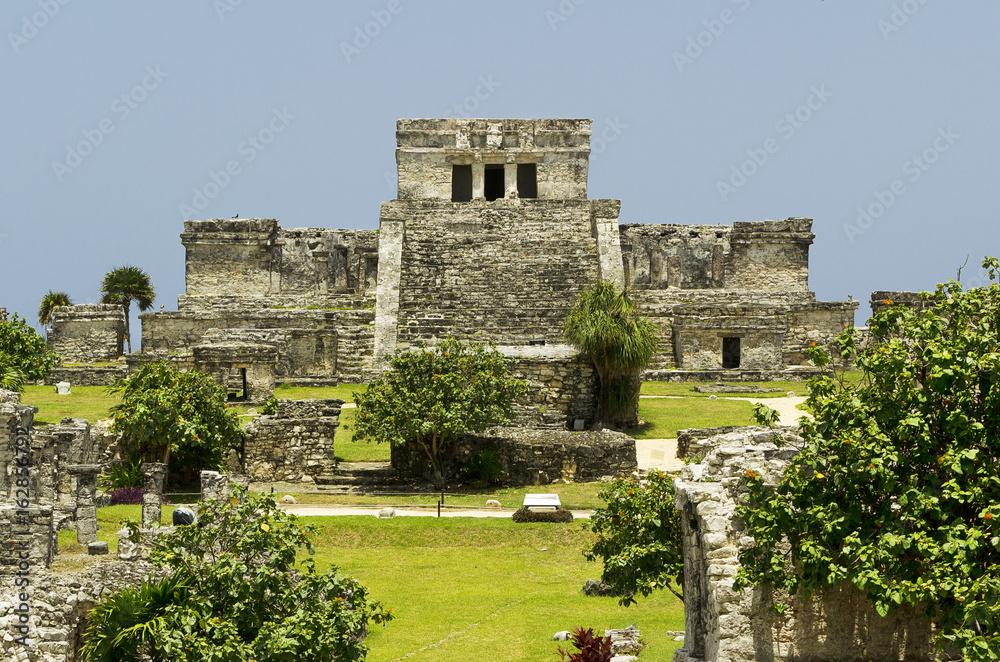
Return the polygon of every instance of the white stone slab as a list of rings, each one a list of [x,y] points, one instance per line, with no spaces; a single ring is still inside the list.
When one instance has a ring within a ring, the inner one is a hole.
[[[525,494],[523,504],[523,506],[531,510],[556,510],[561,504],[558,494]]]

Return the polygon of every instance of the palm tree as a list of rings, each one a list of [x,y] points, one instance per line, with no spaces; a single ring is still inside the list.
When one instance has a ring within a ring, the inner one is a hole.
[[[0,389],[17,392],[19,393],[23,391],[23,385],[26,380],[26,376],[22,370],[13,365],[8,355],[4,353],[0,352]]]
[[[61,306],[69,306],[73,305],[69,295],[63,292],[50,290],[41,300],[38,310],[38,321],[44,328],[50,324],[54,308]]]
[[[569,343],[591,358],[598,373],[600,386],[596,427],[608,424],[616,428],[638,427],[638,397],[641,384],[640,373],[657,349],[657,327],[647,319],[639,316],[635,305],[624,289],[620,291],[614,283],[602,281],[583,291],[564,323],[565,336]]]
[[[145,311],[151,308],[155,297],[155,293],[148,274],[140,268],[129,265],[125,265],[113,269],[103,277],[101,303],[121,305],[124,311],[125,323],[125,339],[128,344],[128,353],[131,353],[130,332],[130,308],[132,301],[136,302],[140,311]]]

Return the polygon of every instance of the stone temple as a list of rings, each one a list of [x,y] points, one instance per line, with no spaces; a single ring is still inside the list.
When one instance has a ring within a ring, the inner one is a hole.
[[[397,122],[398,198],[381,204],[378,230],[282,228],[274,219],[193,220],[184,222],[186,293],[178,298],[178,310],[141,314],[143,360],[162,358],[201,366],[243,382],[243,393],[267,388],[267,379],[297,385],[367,381],[396,350],[448,337],[496,343],[512,356],[559,358],[572,354],[563,345],[561,325],[580,290],[602,278],[629,287],[642,312],[659,327],[659,350],[645,377],[660,380],[792,378],[808,374],[806,347],[826,344],[847,325],[853,326],[857,301],[819,302],[808,288],[808,262],[812,220],[805,217],[719,225],[621,223],[619,200],[587,198],[591,120],[402,119]]]

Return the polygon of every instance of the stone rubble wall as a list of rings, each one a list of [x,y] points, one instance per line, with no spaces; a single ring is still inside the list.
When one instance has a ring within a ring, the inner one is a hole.
[[[899,291],[872,291],[869,303],[873,316],[885,309],[901,305],[905,306],[916,312],[930,308],[934,306],[933,300],[925,299],[919,292]],[[891,303],[884,303],[887,301]]]
[[[24,588],[14,583],[19,579],[12,575],[0,575],[0,659],[11,662],[69,662],[77,658],[77,652],[83,643],[87,625],[86,614],[108,594],[129,587],[137,587],[147,578],[157,579],[163,576],[163,570],[143,562],[132,563],[114,560],[100,560],[77,572],[53,572],[39,567],[33,572],[27,601],[19,600]],[[27,629],[27,639],[22,640],[23,633],[22,626]],[[21,620],[23,614],[28,622],[22,625]]]
[[[44,378],[44,384],[52,386],[61,382],[67,382],[74,386],[110,386],[118,379],[128,376],[128,368],[126,364],[98,366],[62,366],[51,369]]]
[[[61,356],[65,363],[92,363],[116,360],[121,355],[125,329],[123,310],[121,306],[102,304],[86,304],[73,306],[62,306],[53,308],[51,326],[47,333],[47,346]]]
[[[681,510],[684,554],[685,646],[674,654],[674,662],[736,662],[818,660],[830,662],[853,662],[857,660],[938,660],[932,643],[933,627],[922,619],[922,610],[903,609],[889,618],[879,617],[863,594],[852,587],[829,589],[804,603],[799,598],[773,594],[769,588],[757,587],[738,594],[733,589],[740,550],[754,544],[734,511],[745,493],[745,471],[757,472],[767,484],[776,485],[803,442],[790,428],[740,428],[705,438],[702,431],[685,431],[686,458],[700,463],[686,465],[675,483],[675,506]],[[771,607],[777,599],[789,606],[780,616]],[[774,443],[775,434],[784,438],[780,447]]]
[[[637,469],[635,440],[622,433],[609,431],[595,432],[590,431],[578,432],[524,428],[498,427],[481,434],[464,436],[460,441],[454,454],[445,462],[454,483],[457,478],[457,469],[472,456],[485,450],[494,451],[507,473],[505,484],[513,486],[594,481],[628,476]],[[392,447],[391,460],[393,468],[401,478],[420,481],[429,479],[432,473],[423,450],[410,447]]]
[[[512,405],[516,416],[514,425],[525,427],[535,427],[561,429],[572,428],[575,420],[583,419],[587,427],[595,421],[599,386],[598,377],[592,362],[578,354],[575,349],[565,345],[547,345],[543,346],[498,347],[512,363],[511,376],[528,381],[529,392]]]
[[[279,399],[279,414],[275,417],[264,415],[251,421],[244,430],[245,436],[242,457],[243,472],[256,481],[310,482],[317,476],[334,473],[336,465],[334,450],[334,438],[339,422],[340,406],[343,402],[339,400],[320,400],[292,402]],[[319,413],[324,415],[293,418],[283,417],[288,413],[303,414]]]

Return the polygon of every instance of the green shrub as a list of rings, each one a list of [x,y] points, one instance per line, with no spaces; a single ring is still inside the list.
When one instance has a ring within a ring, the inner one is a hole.
[[[459,476],[479,486],[490,484],[494,485],[503,483],[506,478],[506,472],[495,452],[491,450],[484,450],[470,457],[459,470]]]
[[[261,414],[273,416],[277,414],[278,410],[278,399],[273,394],[264,404],[261,409]]]
[[[571,511],[563,509],[552,511],[534,511],[530,510],[526,507],[522,507],[513,513],[512,517],[513,523],[533,523],[540,522],[563,523],[569,523],[574,521],[574,517]]]
[[[23,377],[22,382],[43,379],[51,369],[60,363],[61,357],[47,347],[45,339],[40,335],[23,319],[15,312],[7,322],[0,322],[0,379],[3,379],[4,369],[8,373],[18,373]]]
[[[113,462],[107,471],[98,477],[98,485],[107,492],[121,488],[139,488],[143,486],[143,475],[141,467],[141,462],[137,459],[126,459]]]

